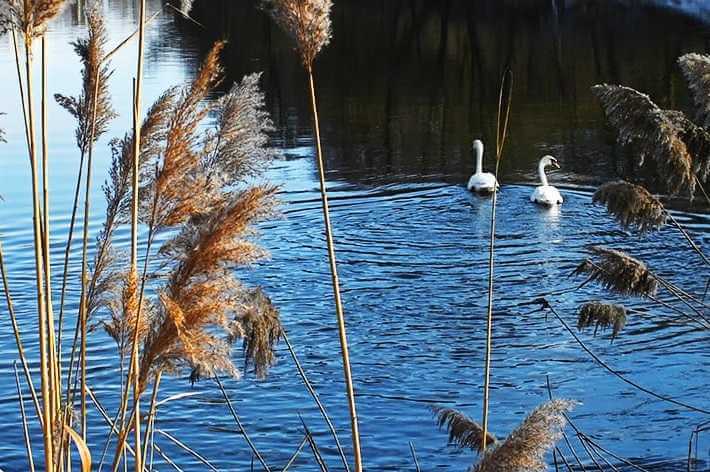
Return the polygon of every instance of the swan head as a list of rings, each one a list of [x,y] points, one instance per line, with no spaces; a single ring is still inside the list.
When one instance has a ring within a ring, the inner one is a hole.
[[[540,163],[539,164],[542,168],[551,167],[555,168],[556,169],[560,169],[560,166],[556,158],[550,155],[545,155],[540,159]]]
[[[483,152],[484,146],[482,141],[478,139],[477,139],[473,141],[473,149],[474,153],[483,155]]]

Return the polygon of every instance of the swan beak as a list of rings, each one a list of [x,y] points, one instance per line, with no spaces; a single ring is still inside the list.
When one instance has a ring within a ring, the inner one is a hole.
[[[559,164],[555,159],[553,162],[552,160],[552,166],[556,169],[561,169],[561,168]]]

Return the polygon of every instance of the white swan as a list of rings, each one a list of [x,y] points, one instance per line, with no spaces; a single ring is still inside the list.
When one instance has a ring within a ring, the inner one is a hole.
[[[482,141],[476,139],[473,143],[473,148],[475,155],[476,162],[475,173],[470,178],[467,186],[468,190],[478,193],[487,194],[491,193],[499,189],[499,186],[494,175],[488,172],[483,172],[483,157],[484,147]]]
[[[538,172],[541,183],[541,185],[535,188],[534,192],[530,195],[530,200],[535,203],[548,206],[562,205],[563,201],[563,198],[558,190],[553,186],[549,185],[545,172],[545,168],[548,166],[552,166],[559,169],[560,167],[555,157],[547,155],[540,159],[538,166]]]

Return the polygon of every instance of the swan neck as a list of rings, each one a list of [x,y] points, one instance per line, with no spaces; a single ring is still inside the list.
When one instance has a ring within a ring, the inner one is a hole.
[[[548,181],[545,172],[545,164],[542,162],[540,162],[538,168],[538,172],[540,180],[542,186],[546,186],[548,185]]]
[[[483,169],[483,150],[482,146],[479,146],[475,147],[475,173],[478,174],[482,173]]]

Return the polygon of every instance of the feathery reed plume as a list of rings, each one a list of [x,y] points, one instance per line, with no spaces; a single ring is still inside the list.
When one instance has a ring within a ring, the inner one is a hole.
[[[283,331],[278,310],[260,287],[246,293],[247,300],[242,314],[234,319],[230,328],[229,339],[232,343],[242,338],[245,361],[245,368],[249,368],[249,363],[253,364],[256,377],[261,379],[266,378],[270,367],[276,363],[275,346],[281,337]]]
[[[701,125],[706,129],[710,129],[710,97],[707,95],[710,90],[710,57],[706,55],[694,53],[689,53],[678,58],[678,64],[685,79],[696,107],[696,118]]]
[[[440,428],[446,428],[448,431],[448,440],[461,448],[468,448],[478,452],[483,450],[483,427],[461,412],[454,409],[437,406],[433,406],[432,409],[437,423]],[[496,438],[488,431],[486,441],[486,447],[490,447],[496,445]]]
[[[642,186],[623,181],[605,183],[593,194],[593,202],[604,204],[610,214],[614,216],[623,228],[634,227],[643,232],[660,228],[666,222],[666,213],[662,204],[649,192]]]
[[[178,10],[184,15],[189,17],[189,15],[191,11],[193,6],[194,0],[179,0],[179,6]]]
[[[558,441],[567,422],[565,414],[574,407],[575,403],[567,400],[551,400],[537,407],[510,435],[506,440],[485,452],[481,460],[472,470],[476,472],[542,472],[548,470],[543,456]]]
[[[337,269],[337,264],[330,217],[327,189],[325,179],[325,166],[320,135],[320,127],[313,69],[313,61],[323,47],[329,43],[332,34],[330,15],[332,0],[262,0],[262,7],[269,12],[277,24],[294,40],[303,65],[308,75],[318,171],[327,249],[332,282],[341,351],[351,425],[355,471],[362,472],[362,459],[359,430],[346,329]]]
[[[235,83],[227,94],[220,99],[215,106],[217,118],[215,128],[209,135],[205,142],[203,152],[205,156],[203,165],[211,171],[211,178],[217,179],[222,185],[233,185],[261,173],[278,154],[277,149],[268,146],[269,138],[268,133],[275,129],[269,114],[266,110],[265,97],[259,86],[262,73],[255,73],[244,77],[240,83]]]
[[[18,30],[22,32],[29,47],[31,43],[32,39],[43,35],[46,30],[49,21],[59,14],[64,4],[64,0],[0,0],[0,34],[12,29]]]
[[[623,306],[595,301],[582,304],[579,310],[577,328],[580,330],[593,326],[595,337],[599,328],[605,329],[612,328],[612,341],[624,327],[626,323],[626,310]]]
[[[584,274],[588,275],[590,280],[600,282],[606,289],[625,295],[651,296],[655,295],[659,283],[654,274],[650,272],[645,264],[623,252],[592,245],[589,250],[597,259],[588,259],[580,264],[574,271],[575,275]]]
[[[197,76],[190,86],[181,90],[176,98],[176,102],[170,113],[170,120],[162,153],[155,155],[156,160],[145,155],[141,162],[141,170],[140,206],[139,213],[140,221],[155,229],[177,225],[186,221],[193,215],[209,212],[215,202],[217,189],[212,185],[201,167],[203,160],[202,153],[197,149],[200,139],[198,126],[210,110],[208,106],[200,106],[202,102],[212,90],[222,79],[222,68],[218,59],[225,43],[217,42],[206,57]]]
[[[55,100],[77,120],[77,127],[75,133],[77,146],[82,155],[86,153],[90,144],[94,144],[107,130],[109,122],[117,116],[111,104],[108,81],[112,74],[109,64],[104,63],[105,49],[107,42],[107,32],[102,12],[99,3],[93,3],[88,9],[86,13],[88,28],[88,37],[77,40],[71,43],[83,66],[82,71],[82,90],[78,97],[65,96],[60,94],[55,94]],[[94,118],[94,100],[96,107]],[[93,142],[89,142],[93,134]]]
[[[313,62],[323,47],[329,44],[332,35],[331,28],[330,12],[333,4],[331,0],[263,0],[262,5],[271,15],[279,25],[295,42],[303,64],[306,69],[311,69]]]
[[[160,371],[175,372],[185,365],[211,377],[218,371],[234,376],[239,374],[230,357],[229,343],[214,332],[215,327],[233,336],[230,315],[242,311],[241,299],[243,288],[234,277],[233,268],[254,262],[266,256],[265,252],[249,239],[255,234],[254,224],[274,213],[274,187],[254,187],[243,192],[225,207],[187,223],[180,233],[161,248],[161,255],[176,264],[160,296],[160,306],[155,317],[151,321],[151,326],[144,345],[140,364],[141,388],[145,389],[150,375]],[[259,336],[273,336],[273,321],[269,319]]]
[[[133,336],[133,332],[137,324],[138,327],[138,338],[140,342],[145,338],[149,330],[149,326],[148,321],[151,308],[150,304],[145,301],[141,304],[141,315],[139,319],[136,319],[138,311],[138,303],[139,281],[137,275],[134,271],[129,271],[123,278],[123,285],[120,291],[120,304],[112,300],[107,303],[111,314],[111,319],[103,323],[105,330],[114,340],[118,346],[120,355],[123,357],[129,353],[128,350],[130,346],[128,342]]]
[[[693,173],[693,159],[686,143],[682,138],[681,131],[667,115],[648,96],[628,87],[604,84],[592,86],[592,91],[601,103],[609,123],[617,130],[619,144],[631,146],[639,156],[638,165],[642,166],[649,159],[655,164],[657,174],[669,192],[675,194],[686,188],[692,197],[696,182]]]
[[[664,110],[664,115],[673,125],[677,129],[678,135],[685,144],[693,159],[693,171],[700,182],[705,183],[710,175],[710,133],[687,118],[684,112],[668,110]]]

